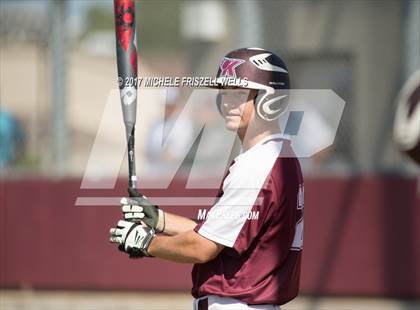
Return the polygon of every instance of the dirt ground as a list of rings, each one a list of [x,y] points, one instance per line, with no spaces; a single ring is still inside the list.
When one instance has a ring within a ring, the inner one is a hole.
[[[192,301],[191,296],[187,293],[135,292],[126,293],[122,292],[57,291],[12,290],[2,290],[0,293],[0,310],[120,310],[185,310],[192,309]],[[282,307],[283,310],[400,310],[411,310],[420,309],[420,301],[408,301],[392,299],[364,298],[333,297],[329,298],[315,298],[302,296],[287,304]]]

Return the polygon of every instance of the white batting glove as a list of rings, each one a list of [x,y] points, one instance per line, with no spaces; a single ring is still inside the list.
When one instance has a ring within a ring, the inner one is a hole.
[[[137,257],[150,256],[148,253],[148,248],[151,242],[155,235],[154,229],[140,224],[121,220],[117,224],[117,228],[110,228],[110,242],[120,244],[126,253],[130,254],[130,257]]]

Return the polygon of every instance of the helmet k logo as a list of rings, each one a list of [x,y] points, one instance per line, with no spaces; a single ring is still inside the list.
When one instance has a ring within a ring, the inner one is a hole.
[[[223,77],[229,77],[236,78],[236,70],[235,72],[236,67],[245,62],[246,61],[241,59],[237,59],[227,58],[225,57],[222,61],[220,65],[221,72],[220,76]]]

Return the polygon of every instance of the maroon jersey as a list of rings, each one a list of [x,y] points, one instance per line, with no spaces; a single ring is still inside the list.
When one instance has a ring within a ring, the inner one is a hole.
[[[192,295],[196,298],[211,295],[234,298],[249,304],[283,304],[293,299],[298,293],[303,235],[303,181],[299,161],[293,155],[289,140],[280,135],[271,135],[237,157],[224,178],[217,203],[207,212],[205,220],[196,227],[195,231],[206,238],[226,246],[216,258],[206,263],[194,265],[192,273],[193,284]]]

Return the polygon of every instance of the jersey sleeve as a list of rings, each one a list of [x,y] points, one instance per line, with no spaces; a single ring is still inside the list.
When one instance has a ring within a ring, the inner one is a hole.
[[[231,248],[237,246],[236,250],[240,250],[248,245],[260,230],[266,219],[267,209],[271,206],[272,197],[271,188],[267,187],[266,179],[270,173],[270,169],[259,169],[256,174],[249,170],[245,170],[239,165],[226,178],[223,185],[223,194],[208,212],[205,220],[195,228],[195,231],[204,237],[215,242]],[[243,175],[244,171],[247,175]],[[248,240],[241,240],[244,238]]]
[[[271,179],[270,179],[264,187],[260,191],[257,200],[261,203],[253,205],[252,211],[244,223],[234,243],[233,248],[238,254],[244,253],[252,244],[255,240],[261,238],[261,235],[272,226],[271,222],[275,221],[273,214],[278,208],[279,203],[282,203],[277,199],[278,195]]]
[[[253,203],[247,205],[244,201],[245,199],[243,196],[247,195],[252,196],[252,190],[247,191],[245,190],[227,190],[220,199],[208,212],[207,219],[196,228],[197,232],[204,237],[218,243],[228,247],[233,247],[234,244],[248,216],[248,213],[253,209]],[[238,196],[243,195],[242,198]]]

